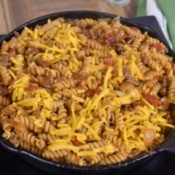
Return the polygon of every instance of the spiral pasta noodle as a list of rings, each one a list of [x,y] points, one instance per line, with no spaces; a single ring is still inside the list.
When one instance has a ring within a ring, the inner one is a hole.
[[[7,140],[13,145],[49,160],[83,166],[114,164],[122,162],[143,153],[147,153],[163,142],[170,130],[175,128],[174,124],[175,92],[175,66],[171,57],[167,55],[168,49],[159,40],[154,38],[134,27],[129,27],[120,23],[119,18],[111,19],[67,19],[59,18],[52,21],[49,19],[47,23],[42,26],[37,26],[32,29],[25,27],[21,33],[17,34],[8,41],[4,41],[0,50],[0,97],[0,124],[2,131],[2,137]]]

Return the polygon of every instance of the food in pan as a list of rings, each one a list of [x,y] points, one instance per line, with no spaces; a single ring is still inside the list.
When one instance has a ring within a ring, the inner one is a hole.
[[[0,122],[3,131],[2,136],[15,146],[47,159],[57,162],[61,162],[85,166],[97,164],[103,165],[117,163],[133,158],[142,153],[148,153],[157,146],[162,143],[168,133],[174,126],[173,122],[175,99],[175,66],[172,58],[167,55],[168,49],[158,40],[151,37],[134,27],[129,27],[121,24],[118,19],[67,19],[59,18],[52,21],[48,20],[47,24],[30,29],[25,27],[21,33],[14,33],[14,36],[8,41],[4,41],[0,50],[0,104],[1,109],[0,114]]]

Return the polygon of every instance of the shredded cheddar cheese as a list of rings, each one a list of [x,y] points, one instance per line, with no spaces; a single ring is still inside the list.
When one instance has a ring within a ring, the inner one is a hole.
[[[70,144],[65,144],[67,143],[63,144],[65,143],[62,144],[58,143],[54,143],[50,145],[49,144],[48,149],[52,151],[61,150],[67,148],[65,149],[71,150],[76,153],[78,152],[79,148]]]
[[[111,67],[109,67],[104,78],[104,85],[103,86],[105,90],[107,88],[108,82],[111,76],[111,73],[113,68]]]

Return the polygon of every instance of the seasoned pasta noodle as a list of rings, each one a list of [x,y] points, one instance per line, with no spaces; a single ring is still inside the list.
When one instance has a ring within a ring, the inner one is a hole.
[[[134,27],[129,27],[121,24],[118,19],[65,19],[59,18],[52,21],[49,19],[47,24],[30,29],[25,27],[21,34],[17,34],[8,41],[4,41],[0,50],[0,106],[1,110],[0,115],[0,123],[2,130],[2,136],[15,146],[56,162],[61,162],[88,166],[98,164],[104,165],[107,164],[119,163],[134,157],[142,153],[147,153],[163,142],[168,132],[175,127],[173,123],[175,100],[175,67],[172,58],[167,55],[167,48],[158,40],[150,37],[147,33],[143,33],[138,29]]]

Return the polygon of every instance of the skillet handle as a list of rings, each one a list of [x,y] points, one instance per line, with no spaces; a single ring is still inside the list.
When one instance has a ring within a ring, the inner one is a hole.
[[[166,152],[164,151],[170,152],[175,154],[175,131],[173,131],[165,140],[160,146],[158,149],[158,152]]]

